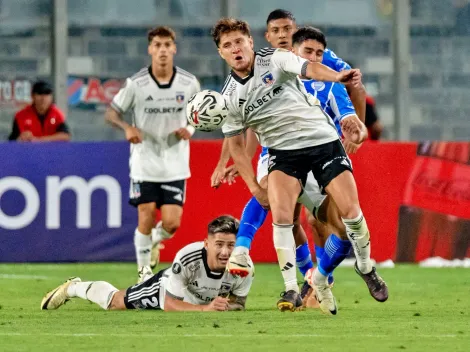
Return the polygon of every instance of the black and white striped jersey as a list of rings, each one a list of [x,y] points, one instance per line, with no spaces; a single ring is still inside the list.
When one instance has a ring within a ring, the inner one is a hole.
[[[242,78],[231,71],[224,85],[222,93],[226,99],[229,112],[227,119],[222,129],[226,137],[230,137],[242,133],[246,128],[250,128],[258,135],[261,145],[265,147],[282,150],[300,149],[323,144],[339,139],[335,128],[330,119],[322,111],[318,100],[307,92],[298,75],[305,74],[308,61],[284,49],[265,48],[255,53],[253,69],[248,77]]]
[[[113,99],[111,105],[113,109],[121,113],[132,111],[133,115],[133,124],[143,132],[143,142],[138,144],[131,144],[130,169],[130,177],[137,182],[168,182],[190,178],[189,159],[189,141],[177,139],[174,132],[180,128],[188,126],[186,115],[186,105],[191,96],[200,90],[200,84],[194,75],[178,67],[174,67],[170,82],[158,82],[153,75],[150,67],[145,67],[131,77],[127,79],[125,84]],[[194,133],[194,128],[189,126],[192,130]]]
[[[227,272],[212,272],[208,266],[206,249],[204,247],[204,242],[195,242],[184,247],[177,253],[173,262],[172,266],[165,271],[160,286],[160,302],[164,304],[164,299],[163,295],[170,295],[174,298],[190,303],[203,305],[208,304],[216,297],[220,295],[226,296],[230,293],[237,296],[243,297],[247,296],[252,284],[253,277],[249,276],[244,278],[232,275]]]

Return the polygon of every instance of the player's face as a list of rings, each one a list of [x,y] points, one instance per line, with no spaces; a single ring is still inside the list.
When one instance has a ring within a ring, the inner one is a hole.
[[[243,73],[250,70],[251,68],[254,56],[253,47],[253,39],[239,31],[233,31],[221,35],[218,51],[220,55],[235,72]]]
[[[53,102],[53,95],[51,94],[33,94],[32,97],[32,102],[36,110],[39,114],[45,114],[52,104]]]
[[[325,48],[323,44],[315,40],[310,39],[305,41],[299,45],[294,45],[294,53],[299,56],[312,62],[317,62],[322,63]]]
[[[209,236],[205,241],[205,245],[207,252],[207,256],[208,264],[211,270],[216,271],[224,271],[228,262],[230,256],[234,248],[235,244],[236,236],[235,234],[221,233],[217,233]]]
[[[277,48],[282,48],[290,50],[292,46],[292,36],[296,29],[296,24],[292,20],[285,18],[287,19],[278,19],[270,21],[267,26],[267,30],[265,34],[266,40],[270,43],[272,47]]]
[[[176,53],[176,45],[174,41],[173,41],[171,37],[163,37],[155,36],[149,44],[148,49],[148,53],[152,58],[152,62],[156,64],[162,65],[171,64],[173,63],[173,57]]]

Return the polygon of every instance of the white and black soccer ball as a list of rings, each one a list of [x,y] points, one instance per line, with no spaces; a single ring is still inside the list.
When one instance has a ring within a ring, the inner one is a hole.
[[[224,98],[220,93],[210,90],[202,90],[191,97],[188,102],[186,110],[188,123],[200,131],[204,131],[208,132],[216,130],[222,127],[225,122],[228,112],[226,102]]]

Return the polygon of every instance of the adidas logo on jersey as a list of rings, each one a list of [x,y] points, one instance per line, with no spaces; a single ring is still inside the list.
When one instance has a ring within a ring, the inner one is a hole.
[[[246,101],[245,99],[239,99],[239,104],[238,104],[240,108]]]
[[[153,99],[151,95],[149,95],[146,99],[145,101],[153,101]]]
[[[343,159],[341,163],[342,164],[349,167],[349,163],[348,163],[347,159]]]

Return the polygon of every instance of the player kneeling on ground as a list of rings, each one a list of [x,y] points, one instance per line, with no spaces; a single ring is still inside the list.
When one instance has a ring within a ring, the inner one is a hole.
[[[146,281],[123,290],[119,290],[109,283],[102,281],[83,282],[78,278],[73,278],[46,294],[41,303],[41,309],[57,309],[70,299],[76,297],[88,300],[97,304],[104,309],[111,310],[138,309],[159,309],[169,311],[211,311],[244,310],[246,299],[252,283],[252,275],[242,278],[234,276],[225,271],[228,260],[234,247],[239,224],[238,220],[231,216],[227,215],[216,218],[208,224],[208,237],[202,242],[197,242],[187,245],[177,253],[171,267],[160,271]]]

